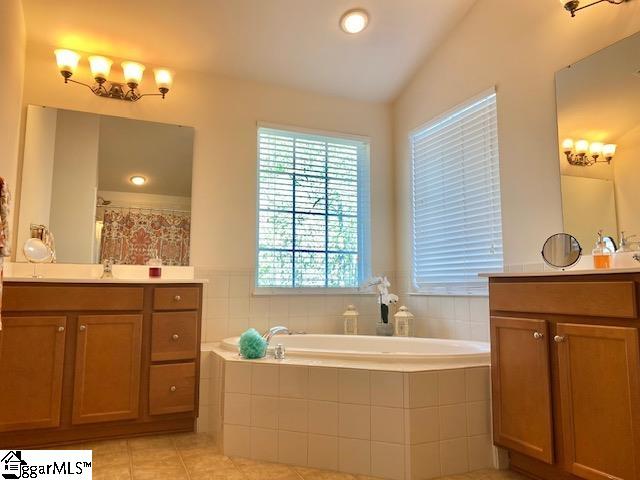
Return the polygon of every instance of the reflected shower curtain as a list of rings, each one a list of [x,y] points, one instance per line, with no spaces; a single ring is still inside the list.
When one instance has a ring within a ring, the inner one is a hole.
[[[132,210],[112,209],[106,208],[104,214],[103,227],[100,248],[100,262],[110,258],[115,264],[123,264],[138,265],[145,264],[157,254],[162,260],[163,265],[184,266],[189,265],[190,223],[190,213],[171,212],[156,210]]]

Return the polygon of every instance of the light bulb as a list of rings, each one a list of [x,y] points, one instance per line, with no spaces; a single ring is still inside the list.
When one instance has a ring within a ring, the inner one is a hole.
[[[616,153],[617,144],[605,144],[603,147],[602,152],[605,157],[610,159],[614,157]]]
[[[578,140],[575,144],[575,150],[577,154],[586,154],[589,149],[589,143],[587,140],[581,139],[582,140]]]
[[[71,76],[76,71],[78,64],[79,60],[81,57],[79,54],[73,51],[65,49],[56,49],[54,52],[56,59],[58,67],[63,77],[67,78]]]
[[[347,33],[353,34],[358,33],[362,31],[367,27],[368,23],[368,16],[367,12],[361,9],[355,9],[346,12],[341,18],[340,25],[343,31]]]
[[[123,71],[125,82],[127,84],[132,88],[136,87],[140,84],[142,79],[143,73],[145,69],[144,65],[136,62],[126,61],[121,64]]]
[[[573,151],[574,145],[574,143],[572,139],[568,138],[562,142],[562,148],[564,152],[569,152]]]
[[[90,68],[93,76],[99,83],[104,81],[108,78],[111,68],[113,61],[105,57],[101,56],[90,56],[89,58]]]
[[[158,68],[154,70],[155,79],[158,89],[166,89],[167,92],[171,88],[173,80],[173,75],[171,71],[167,69],[162,68]]]
[[[595,156],[599,156],[602,154],[604,145],[600,142],[594,142],[590,144],[589,149],[590,155]]]

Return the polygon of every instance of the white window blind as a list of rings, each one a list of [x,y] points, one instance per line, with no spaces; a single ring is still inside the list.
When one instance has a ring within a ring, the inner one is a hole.
[[[368,169],[369,145],[365,141],[260,127],[258,131],[259,189],[258,247],[256,281],[257,287],[285,288],[308,287],[323,288],[327,287],[344,288],[357,287],[365,276],[368,234]]]
[[[487,280],[478,277],[478,273],[500,271],[503,263],[496,100],[496,93],[492,91],[461,106],[413,132],[410,136],[413,177],[413,274],[415,286],[425,293],[449,295],[486,294]]]

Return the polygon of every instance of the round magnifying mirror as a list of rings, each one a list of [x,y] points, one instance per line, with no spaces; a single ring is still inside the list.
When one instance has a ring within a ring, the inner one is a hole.
[[[582,253],[582,249],[578,241],[574,236],[564,233],[559,233],[549,237],[545,242],[542,249],[542,255],[544,262],[555,268],[565,269],[575,265],[579,260]]]
[[[50,248],[41,240],[37,238],[29,238],[25,243],[23,247],[23,252],[27,260],[32,263],[46,263],[51,261],[52,257],[52,252]]]

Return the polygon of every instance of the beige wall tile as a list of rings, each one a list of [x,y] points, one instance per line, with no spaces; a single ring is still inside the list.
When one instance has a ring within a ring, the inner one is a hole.
[[[345,404],[339,403],[339,421],[338,428],[340,437],[344,437],[360,439],[370,439],[371,429],[371,407],[367,405],[361,405]]]
[[[402,407],[404,403],[404,390],[403,373],[397,372],[371,371],[370,376],[371,402],[372,405],[391,407]]]
[[[308,398],[313,400],[338,401],[338,368],[314,367],[309,367]]]
[[[394,480],[405,480],[405,449],[404,445],[393,444],[385,443],[371,442],[371,476]]]
[[[469,368],[465,369],[466,395],[466,401],[472,401],[489,400],[490,396],[490,372],[489,367],[480,367],[476,368]]]
[[[405,410],[405,435],[411,444],[416,444],[434,442],[439,440],[439,430],[438,407],[426,407],[408,410]]]
[[[252,368],[251,364],[238,362],[225,362],[225,392],[244,393],[248,394],[251,393],[251,376]]]
[[[226,393],[224,403],[224,423],[238,425],[251,425],[251,396],[247,394],[230,393]]]
[[[280,367],[279,378],[279,393],[281,397],[302,398],[306,398],[307,396],[309,375],[309,368],[302,366],[283,365]]]
[[[255,427],[274,429],[278,428],[278,397],[272,397],[262,396],[256,395],[251,395],[251,425]]]
[[[251,371],[251,393],[255,395],[278,396],[279,390],[279,368],[277,365],[257,364],[253,363]]]
[[[440,477],[441,476],[440,453],[440,447],[439,442],[433,442],[411,446],[411,471],[410,480],[423,480]]]
[[[251,427],[251,453],[250,458],[269,462],[278,462],[278,434],[277,430],[259,428]]]
[[[396,408],[371,406],[371,439],[378,442],[395,443],[404,443],[404,408]]]
[[[467,430],[467,413],[465,404],[458,404],[454,405],[439,406],[439,430],[440,440],[450,439],[462,437],[466,437],[468,435]]]
[[[280,398],[279,403],[278,428],[282,430],[285,430],[297,432],[307,432],[308,428],[308,410],[307,401],[302,399]]]
[[[481,435],[479,436],[473,436],[468,438],[468,446],[469,470],[471,471],[493,467],[493,453],[491,435]]]
[[[408,374],[409,384],[409,392],[408,407],[415,408],[434,406],[438,404],[438,373],[434,371],[432,372],[421,372]]]
[[[439,405],[461,403],[466,400],[466,396],[465,373],[464,369],[457,369],[453,370],[438,371],[438,401]]]
[[[307,464],[307,455],[308,441],[307,434],[303,433],[283,431],[278,431],[278,461],[282,463],[295,465],[306,466]]]
[[[491,425],[490,402],[486,401],[482,401],[480,402],[472,402],[466,404],[467,411],[468,433],[471,436],[486,434],[491,433]]]
[[[337,436],[338,434],[338,403],[321,401],[309,400],[308,403],[308,429],[310,433]]]
[[[225,455],[230,456],[235,456],[249,458],[251,455],[250,445],[251,441],[251,430],[249,426],[224,425],[223,430],[223,450]]]
[[[339,438],[338,466],[338,471],[364,475],[369,475],[371,471],[371,443],[367,440],[363,440],[344,438]]]
[[[308,466],[315,468],[330,470],[338,470],[338,437],[328,436],[323,435],[309,434],[308,437]]]
[[[370,402],[370,372],[367,370],[345,369],[339,369],[338,376],[338,397],[340,403],[364,404],[369,406]]]
[[[440,448],[441,473],[443,476],[459,474],[469,471],[467,438],[459,438],[459,439],[440,441]]]

